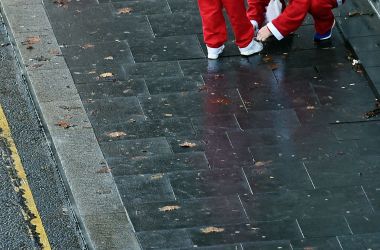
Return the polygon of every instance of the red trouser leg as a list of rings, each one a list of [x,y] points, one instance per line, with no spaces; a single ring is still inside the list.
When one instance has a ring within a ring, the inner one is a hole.
[[[223,45],[227,40],[227,32],[225,20],[223,14],[223,9],[222,0],[198,0],[198,3],[202,19],[204,40],[207,46],[213,48],[217,48]]]
[[[254,36],[254,31],[252,26],[246,14],[246,10],[244,0],[222,0],[224,8],[225,8],[231,23],[235,36],[235,40],[237,45],[241,48],[248,46],[251,42]]]
[[[260,28],[263,24],[265,20],[266,7],[267,7],[270,1],[271,0],[247,0],[248,4],[248,8],[247,15],[250,20],[255,20],[258,24]]]
[[[336,0],[312,0],[309,12],[313,17],[315,24],[315,28],[317,33],[321,34],[325,34],[327,32],[332,28],[334,21],[334,15],[332,11],[333,8],[337,7],[337,5],[338,5]]]
[[[271,0],[247,0],[248,4],[248,8],[247,15],[250,20],[255,20],[258,24],[259,27],[262,27],[264,23],[265,19],[266,12],[266,8],[268,5],[270,1]],[[282,4],[282,10],[283,12],[286,7],[286,3],[284,0],[280,0]]]

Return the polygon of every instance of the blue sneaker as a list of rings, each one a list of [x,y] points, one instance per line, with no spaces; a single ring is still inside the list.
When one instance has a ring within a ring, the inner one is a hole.
[[[318,42],[329,39],[331,38],[333,29],[335,25],[335,19],[334,22],[330,30],[323,34],[320,34],[316,32],[314,36],[314,41],[317,42]]]

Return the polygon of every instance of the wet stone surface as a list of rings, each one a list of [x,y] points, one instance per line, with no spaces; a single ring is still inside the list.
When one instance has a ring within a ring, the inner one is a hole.
[[[379,226],[380,204],[378,179],[380,175],[379,162],[379,118],[365,119],[362,114],[372,109],[375,98],[364,75],[355,71],[348,57],[351,52],[344,42],[342,34],[336,28],[331,43],[313,44],[312,37],[314,30],[311,18],[292,36],[281,41],[269,41],[261,54],[250,57],[239,57],[231,35],[224,55],[219,61],[208,61],[205,57],[205,48],[202,38],[201,20],[195,0],[142,1],[71,1],[61,8],[49,0],[43,0],[64,55],[87,111],[104,154],[109,164],[141,245],[145,249],[161,248],[241,249],[378,249],[380,242]],[[348,37],[356,36],[353,43],[360,47],[362,57],[369,57],[378,46],[380,31],[361,24],[366,18],[344,20],[343,10],[338,10],[338,21],[346,28],[345,33]],[[369,74],[377,75],[378,61],[369,58],[363,65],[370,66]],[[361,7],[357,0],[350,7]],[[366,40],[366,35],[376,35]]]

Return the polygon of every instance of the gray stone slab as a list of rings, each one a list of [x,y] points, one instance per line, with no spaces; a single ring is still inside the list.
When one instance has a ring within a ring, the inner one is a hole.
[[[32,82],[32,89],[39,102],[48,102],[59,101],[78,100],[79,97],[70,73],[68,69],[48,69],[46,70],[36,70],[27,72],[29,80]]]
[[[133,229],[130,225],[129,221],[125,213],[108,213],[110,214],[94,215],[84,216],[83,219],[87,229],[90,233],[90,238],[93,243],[97,246],[97,249],[105,249],[109,250],[114,249],[121,249],[132,250],[141,248],[135,237],[133,233]],[[118,227],[114,227],[115,224]]]
[[[15,33],[32,32],[36,32],[49,31],[50,24],[48,19],[45,13],[44,6],[36,4],[32,6],[23,4],[13,5],[9,6],[4,4],[4,9],[8,15],[8,21],[12,24],[11,28],[14,34]]]

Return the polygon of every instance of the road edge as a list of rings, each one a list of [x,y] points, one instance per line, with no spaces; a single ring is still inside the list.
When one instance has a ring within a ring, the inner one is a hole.
[[[63,57],[41,0],[0,0],[0,10],[9,30],[13,45],[16,49],[18,59],[21,65],[23,73],[27,80],[29,89],[50,142],[70,197],[73,207],[89,249],[141,249],[115,183],[96,139],[94,132],[73,81],[72,77]]]

